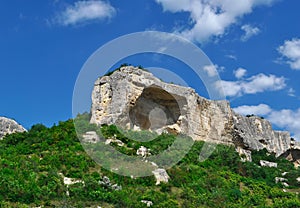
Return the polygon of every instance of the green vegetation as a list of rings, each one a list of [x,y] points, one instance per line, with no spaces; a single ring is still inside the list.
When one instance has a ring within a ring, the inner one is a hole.
[[[188,154],[176,165],[167,170],[171,178],[169,183],[156,186],[154,176],[133,179],[129,177],[121,176],[113,173],[100,167],[87,155],[77,137],[72,119],[49,128],[39,124],[34,126],[27,132],[8,135],[0,143],[0,207],[32,207],[36,206],[55,207],[147,207],[140,200],[149,200],[153,202],[153,207],[280,207],[300,207],[300,198],[298,194],[282,191],[283,187],[280,183],[276,184],[274,178],[281,177],[281,173],[288,172],[285,177],[293,190],[300,188],[295,178],[300,175],[299,169],[295,169],[292,164],[284,159],[275,158],[274,155],[267,155],[265,150],[253,153],[253,162],[242,163],[233,147],[219,145],[209,159],[203,162],[199,162],[198,157],[204,142],[195,142]],[[100,130],[97,126],[88,124],[89,114],[82,114],[76,120],[77,131],[82,132],[95,130],[105,138],[113,137],[127,144],[122,148],[111,142],[111,145],[129,155],[133,155],[140,145],[150,148],[153,154],[157,154],[174,142],[174,135],[164,134],[159,136],[148,132],[126,132],[125,136],[114,126],[103,126]],[[108,177],[113,184],[122,185],[122,190],[116,191],[100,183],[104,176]],[[259,167],[258,163],[260,159],[278,162],[278,168]],[[66,186],[60,173],[67,177],[79,179],[85,182]],[[156,136],[155,140],[140,141]]]

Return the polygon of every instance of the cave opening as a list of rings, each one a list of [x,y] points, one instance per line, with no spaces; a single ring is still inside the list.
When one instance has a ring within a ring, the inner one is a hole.
[[[131,124],[131,128],[136,127],[143,130],[154,130],[159,129],[165,126],[171,125],[176,123],[182,113],[181,111],[182,107],[186,102],[185,98],[177,95],[173,95],[159,87],[155,86],[150,86],[152,87],[145,88],[130,110],[129,113]]]

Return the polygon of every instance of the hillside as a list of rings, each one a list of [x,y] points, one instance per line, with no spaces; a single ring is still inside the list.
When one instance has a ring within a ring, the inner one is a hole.
[[[264,150],[257,152],[253,150],[252,155],[253,162],[242,162],[238,154],[232,146],[219,145],[210,157],[205,162],[199,162],[199,151],[204,143],[200,141],[196,141],[189,152],[178,164],[167,170],[170,179],[168,183],[157,185],[154,176],[150,176],[142,178],[132,178],[115,174],[97,165],[84,151],[76,135],[73,120],[68,120],[52,127],[47,128],[41,124],[34,125],[28,132],[16,133],[6,136],[0,143],[0,156],[1,160],[0,167],[0,207],[98,207],[147,207],[147,203],[153,207],[300,207],[300,196],[294,192],[299,192],[299,184],[296,179],[300,174],[300,170],[294,168],[293,164],[283,158],[278,158]],[[107,144],[126,154],[133,156],[140,146],[139,142],[134,142],[120,133],[114,126],[97,127],[89,124],[90,115],[85,114],[77,116],[77,122],[81,124],[81,131],[89,131],[94,130],[106,138],[114,138],[125,143],[122,147],[113,142]],[[174,139],[173,134],[162,134],[155,140],[143,144],[146,148],[150,148],[155,153],[165,150]],[[259,164],[260,159],[278,163],[278,167],[261,167]],[[290,187],[284,187],[283,182],[275,183],[275,177],[285,177]],[[139,133],[132,132],[132,137],[137,137]]]

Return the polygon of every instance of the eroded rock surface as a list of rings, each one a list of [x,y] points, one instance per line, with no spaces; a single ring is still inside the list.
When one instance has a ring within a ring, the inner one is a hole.
[[[291,143],[290,134],[287,132],[274,131],[270,123],[266,120],[256,116],[250,117],[244,117],[234,112],[227,101],[215,101],[209,100],[200,96],[191,88],[166,83],[157,78],[149,72],[130,66],[123,67],[109,76],[104,76],[100,78],[95,82],[92,96],[91,123],[95,123],[99,125],[106,124],[115,124],[126,129],[143,130],[151,130],[159,133],[165,131],[175,134],[183,133],[197,140],[233,145],[239,148],[240,152],[252,150],[259,150],[265,148],[270,152],[274,153],[278,156],[283,154],[291,148]],[[247,160],[252,159],[247,155]]]
[[[15,121],[11,119],[9,119],[5,117],[0,117],[0,140],[7,134],[9,134],[17,132],[23,132],[27,130]]]
[[[299,167],[300,165],[300,143],[293,140],[292,140],[291,144],[291,148],[289,149],[280,156],[287,158],[290,161],[294,163],[295,167]]]
[[[238,114],[234,113],[233,120],[234,118],[234,131],[233,135],[235,136],[234,141],[237,145],[242,147],[245,149],[256,150],[260,150],[266,148],[268,152],[272,152],[279,156],[288,150],[291,146],[291,138],[289,132],[274,131],[270,122],[257,116],[245,117]]]

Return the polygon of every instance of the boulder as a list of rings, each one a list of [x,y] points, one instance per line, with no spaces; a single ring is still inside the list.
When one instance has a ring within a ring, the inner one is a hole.
[[[86,132],[83,136],[83,140],[81,141],[88,143],[96,143],[100,141],[100,139],[96,132],[94,131],[88,131],[90,132]]]
[[[277,168],[277,163],[267,161],[263,160],[260,160],[260,165],[263,167],[272,167]]]
[[[250,152],[250,150],[246,150],[242,148],[239,146],[236,148],[236,150],[239,154],[241,158],[242,163],[243,162],[247,162],[246,161],[252,162],[251,150]]]
[[[154,175],[156,179],[156,185],[158,185],[162,182],[167,183],[170,178],[165,169],[159,168],[151,172],[154,174]]]
[[[275,181],[276,183],[280,182],[284,182],[288,180],[285,178],[279,177],[275,177]]]
[[[150,153],[148,149],[146,147],[142,146],[137,150],[136,154],[142,156],[144,158],[149,155],[150,155]]]
[[[147,207],[151,207],[153,204],[153,202],[148,200],[141,200],[142,203],[146,204]]]

